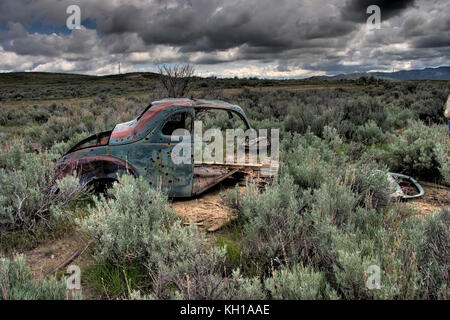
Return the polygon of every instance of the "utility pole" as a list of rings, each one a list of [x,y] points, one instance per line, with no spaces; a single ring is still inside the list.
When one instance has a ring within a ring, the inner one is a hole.
[[[120,60],[119,62],[119,67],[118,65],[119,71],[119,75],[121,73],[120,66]]]

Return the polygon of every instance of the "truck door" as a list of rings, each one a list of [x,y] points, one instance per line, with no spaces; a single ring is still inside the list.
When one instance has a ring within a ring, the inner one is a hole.
[[[172,112],[163,119],[150,138],[151,150],[151,156],[149,160],[149,179],[164,191],[171,197],[188,197],[192,195],[192,185],[194,165],[193,160],[193,124],[194,112],[193,108],[188,108],[184,107],[180,109]]]

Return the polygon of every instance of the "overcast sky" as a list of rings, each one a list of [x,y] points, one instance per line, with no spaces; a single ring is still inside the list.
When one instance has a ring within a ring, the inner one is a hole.
[[[40,71],[94,74],[99,75],[117,73],[120,60],[122,72],[155,71],[157,63],[195,63],[198,75],[234,76],[243,77],[252,76],[285,78],[364,71],[388,71],[450,65],[450,0],[406,0],[402,1],[346,0],[164,0],[0,0],[0,72],[21,71]],[[77,4],[81,10],[81,29],[69,30],[65,23],[70,15],[66,13],[67,6]],[[381,9],[381,28],[370,30],[367,26],[367,6],[377,4]]]

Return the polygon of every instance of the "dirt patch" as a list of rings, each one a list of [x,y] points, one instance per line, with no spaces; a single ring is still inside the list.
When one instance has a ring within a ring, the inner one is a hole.
[[[80,254],[74,260],[69,263],[69,265],[76,265],[80,267],[82,273],[84,267],[93,263],[92,259],[89,255],[88,250],[85,250],[87,245],[86,241],[75,235],[47,243],[39,246],[32,250],[27,251],[22,253],[26,258],[27,265],[31,271],[31,275],[34,280],[38,281],[48,276],[52,275],[54,270],[74,254],[75,251],[79,250]],[[82,293],[83,299],[97,299],[99,298],[93,289],[88,284],[82,283]],[[58,270],[58,274],[65,273],[67,266]],[[10,256],[9,258],[13,258],[16,253]]]
[[[226,191],[234,189],[237,183],[239,186],[240,194],[244,194],[248,177],[244,178],[239,175],[235,176],[231,176],[195,198],[183,199],[173,199],[171,206],[179,216],[183,219],[185,224],[188,225],[190,220],[201,229],[211,232],[217,231],[230,221],[235,218],[235,214],[232,208],[225,205],[224,200]]]
[[[189,224],[189,220],[198,225],[200,229],[206,230],[212,232],[219,229],[234,217],[232,209],[226,206],[223,202],[221,195],[228,187],[220,186],[210,190],[200,196],[193,199],[183,200],[181,199],[173,201],[171,205],[178,215],[183,219],[185,224]]]
[[[24,253],[28,266],[31,268],[31,272],[34,279],[39,280],[43,278],[47,274],[48,274],[67,259],[80,245],[75,237],[71,237],[41,245],[34,249]]]
[[[444,207],[450,207],[450,188],[431,183],[425,182],[419,182],[422,186],[425,192],[423,196],[419,198],[410,200],[405,204],[419,211],[421,217],[425,217],[435,211],[440,211]]]

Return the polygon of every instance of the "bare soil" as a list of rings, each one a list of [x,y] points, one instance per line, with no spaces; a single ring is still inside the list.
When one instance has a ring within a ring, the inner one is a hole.
[[[445,207],[450,208],[450,188],[443,186],[427,182],[419,182],[422,186],[425,192],[423,196],[419,198],[409,200],[405,205],[412,207],[420,212],[420,217],[424,218],[433,212],[438,211]]]
[[[71,236],[47,243],[39,246],[32,250],[27,251],[23,253],[26,257],[27,265],[31,270],[31,275],[34,280],[38,281],[46,277],[54,274],[53,271],[73,255],[75,251],[79,250],[80,254],[77,258],[70,262],[69,265],[75,265],[79,266],[82,273],[84,267],[94,263],[87,250],[88,243],[83,238],[76,235],[71,235]],[[81,291],[83,299],[99,299],[100,297],[96,293],[94,289],[89,286],[89,284],[82,283],[82,291]],[[58,270],[57,274],[65,273],[67,266]]]
[[[198,197],[186,200],[178,199],[172,202],[172,207],[179,216],[183,219],[185,224],[195,223],[200,229],[212,232],[216,231],[233,219],[235,216],[232,209],[224,204],[223,194],[226,189],[230,188],[234,188],[234,186],[229,186],[220,183],[219,185],[206,192]],[[240,186],[242,193],[245,187]]]

